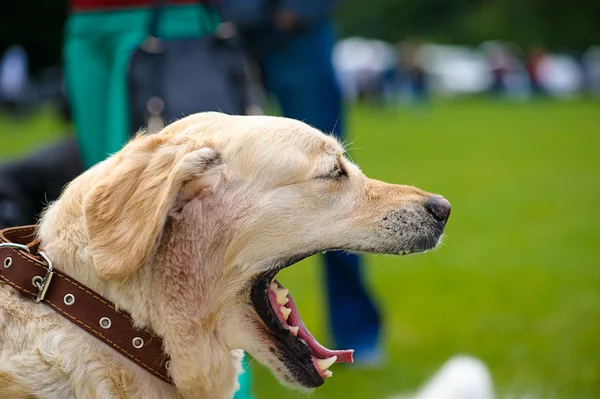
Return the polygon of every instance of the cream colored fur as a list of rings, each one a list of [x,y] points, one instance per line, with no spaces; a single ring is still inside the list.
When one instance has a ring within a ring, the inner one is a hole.
[[[410,222],[420,223],[422,203],[430,195],[412,187],[391,185],[366,178],[344,155],[343,147],[333,138],[290,118],[229,116],[217,113],[200,113],[171,124],[158,134],[135,138],[120,151],[75,179],[42,218],[39,231],[43,248],[56,267],[84,283],[130,313],[137,325],[151,328],[164,339],[165,349],[171,358],[171,371],[176,386],[167,385],[63,318],[48,307],[20,297],[8,286],[0,283],[0,398],[231,398],[237,388],[237,376],[241,372],[242,348],[253,355],[285,383],[295,383],[278,358],[269,349],[269,332],[249,303],[249,283],[253,277],[290,255],[336,248],[397,254],[418,230],[401,227]],[[331,177],[339,163],[349,174],[341,180]],[[388,218],[400,209],[404,216]]]

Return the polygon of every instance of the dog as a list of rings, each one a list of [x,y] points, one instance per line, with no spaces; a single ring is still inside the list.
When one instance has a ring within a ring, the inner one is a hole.
[[[332,374],[328,369],[334,362],[351,361],[352,350],[333,351],[321,346],[305,327],[290,294],[275,278],[278,272],[314,254],[331,249],[397,255],[427,251],[439,243],[451,210],[448,200],[410,186],[394,185],[367,178],[344,154],[343,146],[334,138],[293,119],[262,116],[233,116],[211,112],[188,116],[151,135],[138,135],[119,151],[74,179],[42,215],[37,234],[45,253],[61,271],[83,283],[130,314],[136,326],[151,329],[161,337],[170,361],[169,371],[174,384],[167,384],[66,320],[49,307],[23,297],[6,284],[0,284],[0,398],[231,398],[238,388],[237,380],[245,350],[271,371],[279,381],[293,388],[310,389],[320,386]]]

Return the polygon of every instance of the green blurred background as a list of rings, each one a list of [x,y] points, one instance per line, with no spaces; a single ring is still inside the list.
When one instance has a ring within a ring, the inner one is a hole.
[[[384,108],[360,106],[350,109],[351,155],[367,175],[390,182],[411,184],[445,195],[454,205],[443,246],[434,252],[401,258],[368,256],[367,278],[385,314],[384,350],[388,359],[377,369],[357,369],[340,365],[333,366],[334,377],[309,397],[314,398],[380,398],[416,389],[452,355],[467,354],[480,358],[489,366],[499,394],[538,398],[600,398],[600,252],[598,248],[600,212],[600,103],[586,100],[515,103],[476,98],[434,101],[429,109]],[[319,262],[314,257],[281,273],[279,280],[292,291],[307,325],[320,340],[327,342],[323,295],[323,281]],[[0,119],[0,158],[11,157],[61,136],[65,128],[50,112],[19,122]],[[253,362],[257,398],[306,397],[281,387],[267,370]]]

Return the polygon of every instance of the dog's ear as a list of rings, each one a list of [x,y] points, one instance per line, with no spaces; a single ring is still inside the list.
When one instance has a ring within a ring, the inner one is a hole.
[[[94,264],[99,275],[104,278],[116,278],[125,276],[137,270],[143,265],[154,248],[179,192],[186,183],[200,178],[207,170],[221,163],[219,154],[211,148],[206,147],[189,152],[185,145],[157,149],[157,145],[139,146],[123,154],[120,162],[103,181],[99,182],[84,199],[84,218]],[[134,142],[129,146],[138,144]]]

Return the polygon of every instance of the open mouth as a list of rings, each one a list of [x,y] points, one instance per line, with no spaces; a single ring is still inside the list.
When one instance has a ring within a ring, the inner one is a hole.
[[[335,363],[353,363],[353,350],[331,350],[321,345],[305,326],[301,318],[295,303],[288,290],[281,285],[273,276],[277,273],[269,272],[260,276],[253,282],[251,293],[251,299],[256,311],[268,328],[274,339],[270,350],[279,357],[293,377],[287,382],[299,384],[308,388],[318,387],[324,383],[325,378],[332,377],[332,372],[328,369]]]
[[[281,260],[272,269],[256,277],[251,284],[250,300],[255,310],[266,326],[270,334],[268,342],[269,349],[283,364],[288,371],[282,373],[287,382],[309,388],[314,388],[323,384],[325,379],[333,375],[329,368],[336,363],[353,363],[353,350],[330,350],[319,343],[303,323],[295,303],[288,290],[281,285],[275,278],[276,274],[281,270],[294,264],[315,253],[306,253]],[[391,250],[387,253],[399,255],[426,251],[435,247],[439,242],[444,229],[444,223],[430,223],[427,233],[419,235],[403,243],[402,247]]]

